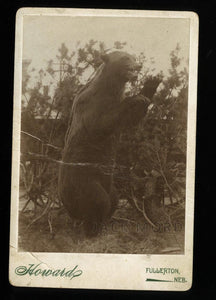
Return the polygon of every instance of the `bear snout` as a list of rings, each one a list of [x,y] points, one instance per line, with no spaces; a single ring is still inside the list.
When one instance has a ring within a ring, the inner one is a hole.
[[[139,73],[142,67],[142,64],[138,63],[134,64],[131,68],[130,66],[127,70],[127,78],[129,81],[133,81],[137,80],[138,76]]]
[[[139,72],[138,71],[133,69],[134,70],[128,70],[127,73],[127,78],[129,81],[133,81],[137,79],[138,78],[138,74]]]

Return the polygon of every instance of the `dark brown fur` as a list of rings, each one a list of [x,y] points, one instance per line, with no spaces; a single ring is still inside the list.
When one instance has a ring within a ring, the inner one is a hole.
[[[67,163],[83,163],[83,165],[63,165],[60,167],[59,180],[59,196],[71,217],[80,219],[84,221],[84,226],[88,234],[98,233],[97,228],[93,226],[105,221],[110,217],[116,208],[117,200],[116,194],[112,182],[112,175],[105,171],[101,170],[100,166],[106,166],[108,171],[112,163],[113,151],[113,147],[115,147],[115,134],[126,127],[136,124],[146,113],[149,102],[145,97],[139,96],[123,99],[124,90],[126,82],[135,78],[139,67],[132,56],[123,52],[113,52],[103,58],[105,62],[97,73],[95,77],[76,98],[72,107],[71,122],[67,133],[65,147],[63,153],[63,161]]]

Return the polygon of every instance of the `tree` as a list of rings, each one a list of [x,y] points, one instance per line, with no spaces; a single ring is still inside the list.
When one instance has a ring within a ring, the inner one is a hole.
[[[170,56],[171,66],[167,78],[164,78],[157,91],[150,106],[147,116],[143,121],[138,128],[132,128],[125,134],[121,136],[121,142],[119,145],[117,160],[119,165],[126,165],[128,168],[126,172],[130,171],[131,175],[129,178],[125,173],[123,177],[127,180],[119,180],[116,175],[116,183],[120,188],[123,195],[131,193],[128,187],[130,185],[139,202],[146,201],[147,210],[153,219],[157,219],[157,215],[153,216],[154,211],[156,211],[155,207],[160,207],[168,198],[170,204],[178,203],[182,205],[185,200],[186,150],[187,128],[187,70],[179,70],[181,61],[178,56],[180,49],[178,45],[175,50],[171,52]],[[150,75],[147,75],[139,81],[142,83],[138,87],[145,95],[145,83],[156,79]],[[162,73],[155,77],[162,78]],[[152,86],[148,84],[148,88]]]

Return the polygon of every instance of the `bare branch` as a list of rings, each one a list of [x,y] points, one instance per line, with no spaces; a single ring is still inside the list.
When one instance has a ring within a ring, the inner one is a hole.
[[[30,222],[30,224],[26,227],[26,231],[36,222],[42,218],[49,210],[50,206],[51,208],[52,201],[50,200],[49,199],[45,208],[42,213]]]
[[[143,214],[144,218],[146,219],[149,224],[155,228],[156,228],[155,224],[149,219],[145,211],[144,203],[144,199],[143,202],[143,209],[140,209],[137,203],[137,201],[134,195],[133,190],[131,187],[131,192],[132,198],[136,207],[138,210],[139,211]]]
[[[55,146],[51,144],[45,142],[39,138],[27,132],[23,131],[20,132],[22,133],[33,138],[34,139],[35,139],[41,142],[42,144],[46,146],[51,147],[57,150],[62,150],[62,148]]]
[[[163,170],[159,155],[157,150],[155,150],[155,151],[157,158],[160,168],[159,172],[163,178],[170,192],[172,192],[175,196],[177,201],[179,201],[179,197],[178,196],[174,191],[168,182]]]

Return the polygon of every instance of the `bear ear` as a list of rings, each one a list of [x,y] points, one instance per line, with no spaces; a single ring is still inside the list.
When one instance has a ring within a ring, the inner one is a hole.
[[[109,61],[109,57],[108,54],[103,54],[102,53],[101,58],[103,61],[103,62],[107,63]]]

